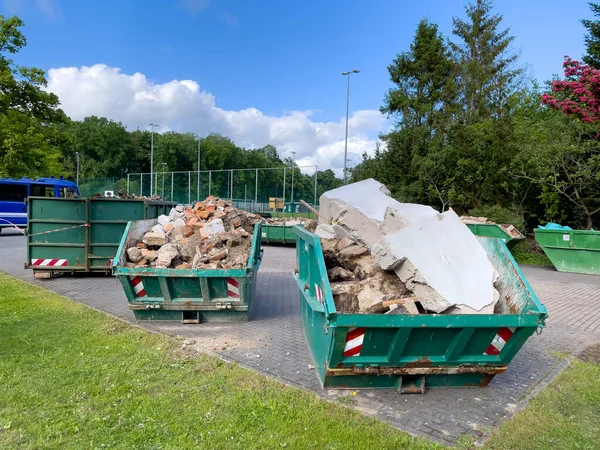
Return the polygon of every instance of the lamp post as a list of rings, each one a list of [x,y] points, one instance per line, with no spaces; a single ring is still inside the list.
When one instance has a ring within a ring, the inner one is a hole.
[[[291,152],[292,156],[292,167],[291,186],[291,203],[293,203],[294,199],[294,178],[295,166],[294,157],[296,152],[294,151]]]
[[[357,73],[361,72],[357,69],[353,69],[355,70],[349,71],[344,72],[341,74],[348,77],[347,90],[346,120],[345,139],[344,163],[343,181],[344,185],[347,183],[347,155],[348,133],[348,127],[349,105],[350,81],[350,75],[353,73]]]
[[[151,130],[151,145],[150,166],[150,196],[154,195],[153,194],[153,164],[154,142],[154,127],[159,125],[151,123],[150,122]]]
[[[161,163],[162,167],[162,194],[161,196],[164,200],[164,184],[165,168],[167,164],[168,163],[163,162]]]
[[[77,187],[79,184],[79,174],[80,160],[80,156],[79,152],[76,152],[76,181]]]

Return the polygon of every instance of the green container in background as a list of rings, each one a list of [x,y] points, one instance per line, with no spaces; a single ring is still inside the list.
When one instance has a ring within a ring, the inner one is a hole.
[[[596,231],[583,230],[549,229],[537,228],[534,230],[536,240],[558,271],[565,272],[600,275],[600,232]]]
[[[27,254],[26,268],[33,269],[35,276],[46,275],[61,272],[101,272],[110,273],[112,260],[115,256],[127,224],[131,220],[155,218],[162,214],[169,214],[172,207],[177,206],[175,202],[153,201],[142,199],[98,198],[70,198],[28,197]]]
[[[276,225],[262,224],[262,243],[267,244],[275,243],[278,244],[289,244],[296,245],[296,234],[292,226]]]
[[[126,250],[140,242],[147,231],[157,223],[157,219],[129,222],[123,236],[112,269],[122,285],[131,309],[138,320],[157,320],[178,321],[184,323],[247,321],[249,313],[255,293],[258,272],[262,256],[261,243],[261,223],[255,225],[249,259],[246,267],[238,269],[181,269],[159,268],[126,268],[127,259]]]
[[[305,337],[314,362],[317,374],[324,388],[393,388],[402,393],[423,393],[426,387],[447,387],[486,386],[496,374],[503,373],[513,358],[530,336],[543,327],[547,314],[545,306],[541,304],[504,243],[498,239],[478,237],[500,275],[498,290],[505,300],[497,314],[465,315],[422,314],[418,315],[386,314],[338,314],[334,303],[319,239],[316,235],[296,226],[297,239],[297,268],[296,279],[300,292],[301,312]]]
[[[526,237],[516,229],[510,225],[500,224],[475,224],[467,223],[467,227],[477,236],[498,238],[504,241],[510,249]]]

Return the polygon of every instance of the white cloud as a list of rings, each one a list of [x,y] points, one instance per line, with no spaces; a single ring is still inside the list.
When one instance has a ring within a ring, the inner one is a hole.
[[[340,175],[343,164],[345,125],[345,116],[336,122],[314,122],[311,118],[312,111],[289,111],[280,116],[269,116],[252,107],[237,111],[225,110],[217,106],[215,96],[199,87],[197,82],[190,80],[175,80],[162,84],[154,83],[141,73],[130,75],[122,73],[120,69],[99,64],[89,67],[67,67],[48,70],[48,89],[59,96],[64,111],[72,118],[78,120],[90,115],[104,116],[121,122],[131,129],[148,127],[150,122],[161,124],[163,130],[167,129],[204,135],[214,132],[220,133],[232,139],[237,145],[253,149],[269,144],[275,145],[282,157],[288,157],[294,150],[296,160],[301,164],[318,165],[320,169],[333,168]],[[349,121],[348,154],[351,159],[350,166],[356,165],[364,152],[373,153],[377,135],[386,125],[386,119],[377,110],[362,110],[352,114]]]
[[[188,12],[191,16],[195,18],[199,12],[206,8],[209,4],[209,0],[180,0],[177,5],[181,8]]]

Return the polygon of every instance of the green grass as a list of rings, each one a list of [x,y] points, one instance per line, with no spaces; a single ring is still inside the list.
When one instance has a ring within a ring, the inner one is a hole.
[[[553,265],[549,258],[544,254],[531,253],[517,252],[511,252],[514,258],[518,264],[526,264],[546,266],[553,266]]]
[[[145,449],[232,448],[364,449],[441,448],[436,444],[416,438],[336,403],[320,400],[314,394],[285,386],[276,381],[207,355],[188,355],[180,349],[180,342],[173,337],[151,334],[44,290],[0,274],[0,448],[70,449],[93,448]]]
[[[530,402],[524,411],[502,425],[483,448],[489,449],[549,450],[570,449],[600,449],[600,365],[578,361],[573,361],[555,380]]]

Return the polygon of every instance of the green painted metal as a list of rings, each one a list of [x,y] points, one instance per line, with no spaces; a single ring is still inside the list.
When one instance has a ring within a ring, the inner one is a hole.
[[[498,238],[504,241],[509,248],[515,247],[514,246],[526,238],[519,231],[518,236],[513,236],[506,231],[508,225],[490,224],[466,224],[469,229],[477,236]]]
[[[72,271],[85,272],[102,272],[109,273],[111,261],[115,256],[126,226],[130,220],[155,218],[162,214],[167,214],[176,204],[172,202],[110,198],[68,198],[28,197],[27,259],[26,267],[35,271],[68,272]],[[67,259],[67,266],[44,266],[34,265],[33,260],[48,260]],[[39,233],[55,230],[61,228],[67,229],[46,234]]]
[[[262,242],[265,244],[269,244],[273,243],[278,244],[289,244],[296,245],[296,235],[293,226],[274,225],[262,224]]]
[[[391,315],[343,314],[337,313],[331,292],[320,242],[317,236],[299,227],[294,227],[297,235],[297,281],[300,292],[301,310],[305,336],[323,388],[394,388],[401,392],[422,392],[425,387],[484,386],[498,373],[502,373],[525,342],[537,330],[543,327],[548,313],[538,299],[502,240],[482,237],[478,238],[500,275],[498,289],[502,298],[497,314],[489,315]],[[498,354],[488,354],[491,345],[499,333],[504,335],[508,331],[513,333]],[[361,335],[363,339],[359,355],[347,353],[347,340]],[[317,295],[319,288],[323,295]]]
[[[538,228],[534,230],[536,240],[558,271],[565,272],[600,275],[600,231],[580,230],[544,229]]]
[[[261,223],[257,224],[254,229],[249,259],[246,267],[238,269],[179,269],[157,268],[126,268],[127,257],[126,250],[140,241],[146,231],[157,223],[156,219],[129,222],[123,236],[116,256],[113,262],[112,270],[122,285],[131,309],[138,320],[175,320],[188,323],[247,321],[249,313],[256,290],[257,274],[262,257],[261,242]]]

